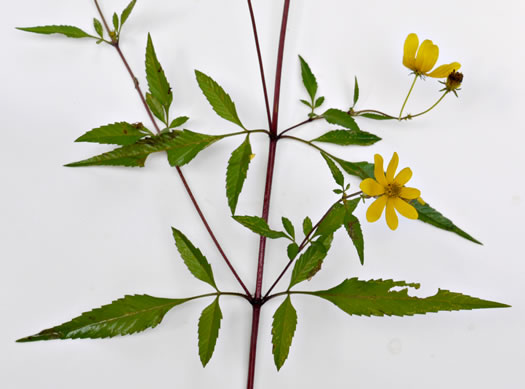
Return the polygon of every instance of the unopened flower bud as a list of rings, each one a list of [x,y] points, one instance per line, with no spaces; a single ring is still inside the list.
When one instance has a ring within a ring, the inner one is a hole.
[[[454,70],[453,70],[448,76],[445,84],[448,91],[452,91],[456,90],[460,87],[463,80],[463,74]]]

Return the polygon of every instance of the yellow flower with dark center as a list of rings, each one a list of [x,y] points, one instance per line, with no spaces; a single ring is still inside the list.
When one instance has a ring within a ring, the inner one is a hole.
[[[451,72],[459,70],[461,66],[458,62],[442,65],[430,72],[436,63],[439,55],[439,50],[438,46],[433,44],[432,40],[425,40],[420,46],[418,37],[415,33],[411,33],[406,38],[404,46],[403,65],[410,69],[418,76],[427,76],[435,78],[446,78]]]
[[[416,209],[405,200],[411,200],[420,198],[420,190],[404,186],[412,176],[412,172],[410,168],[404,168],[395,176],[399,160],[397,153],[394,153],[386,172],[386,176],[383,167],[383,159],[378,153],[374,157],[375,162],[374,171],[375,179],[367,178],[361,182],[360,187],[364,194],[374,197],[380,196],[370,206],[367,211],[366,215],[368,222],[376,222],[380,217],[386,207],[386,220],[387,224],[391,230],[395,230],[398,225],[398,218],[395,210],[402,215],[410,219],[418,219],[418,213]]]

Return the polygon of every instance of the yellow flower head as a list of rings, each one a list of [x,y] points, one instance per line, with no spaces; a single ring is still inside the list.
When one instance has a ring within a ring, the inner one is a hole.
[[[439,66],[431,72],[430,71],[436,63],[439,55],[439,50],[438,46],[433,44],[432,40],[425,40],[419,47],[419,41],[418,37],[415,33],[411,33],[406,38],[404,46],[403,65],[413,71],[418,75],[427,76],[435,78],[446,78],[452,71],[457,70],[462,66],[457,62]]]
[[[411,179],[412,173],[411,168],[405,168],[395,175],[399,160],[397,153],[394,153],[386,172],[386,176],[383,167],[383,159],[378,153],[374,157],[375,162],[374,171],[375,179],[369,178],[362,181],[360,185],[361,190],[367,195],[373,197],[380,196],[370,206],[367,211],[366,215],[368,222],[374,222],[378,220],[386,206],[386,220],[387,224],[391,230],[395,230],[398,225],[398,219],[396,210],[402,215],[410,219],[418,219],[418,213],[416,209],[405,200],[411,200],[420,198],[420,190],[403,186]]]

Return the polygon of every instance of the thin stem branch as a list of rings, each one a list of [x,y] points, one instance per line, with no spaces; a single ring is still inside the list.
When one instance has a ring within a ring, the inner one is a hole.
[[[176,167],[177,172],[179,175],[187,192],[205,227],[221,255],[246,294],[250,299],[251,297],[250,292],[242,281],[224,252],[209,225],[196,200],[184,176],[180,167]],[[133,81],[136,90],[139,95],[144,107],[154,126],[158,134],[161,132],[145,99],[137,78],[131,68],[119,46],[117,41],[113,40],[112,46],[116,49],[128,72]],[[111,36],[109,27],[103,13],[97,0],[94,0],[96,7],[108,33]]]
[[[261,79],[263,90],[269,128],[271,127],[272,123],[271,115],[270,110],[269,99],[267,89],[267,84],[266,84],[264,68],[259,41],[255,17],[251,0],[247,0],[250,14],[255,42],[258,60]]]
[[[427,113],[437,106],[449,92],[450,91],[445,91],[443,94],[431,107],[424,111],[420,113],[413,115],[408,115],[412,118],[414,118],[422,115]]]
[[[415,76],[408,93],[401,108],[401,110],[398,119],[401,120],[403,111],[410,96],[416,82],[419,76],[417,75],[419,74],[415,74]]]
[[[284,130],[279,134],[279,138],[281,137],[288,132],[294,129],[309,123],[322,118],[322,116],[317,116],[313,118],[310,118],[304,121],[299,123]]]

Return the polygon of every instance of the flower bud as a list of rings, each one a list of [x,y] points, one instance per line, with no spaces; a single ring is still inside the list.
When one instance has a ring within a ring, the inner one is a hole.
[[[445,84],[448,91],[452,91],[456,90],[460,87],[463,80],[463,74],[454,70],[453,70],[448,76]]]

